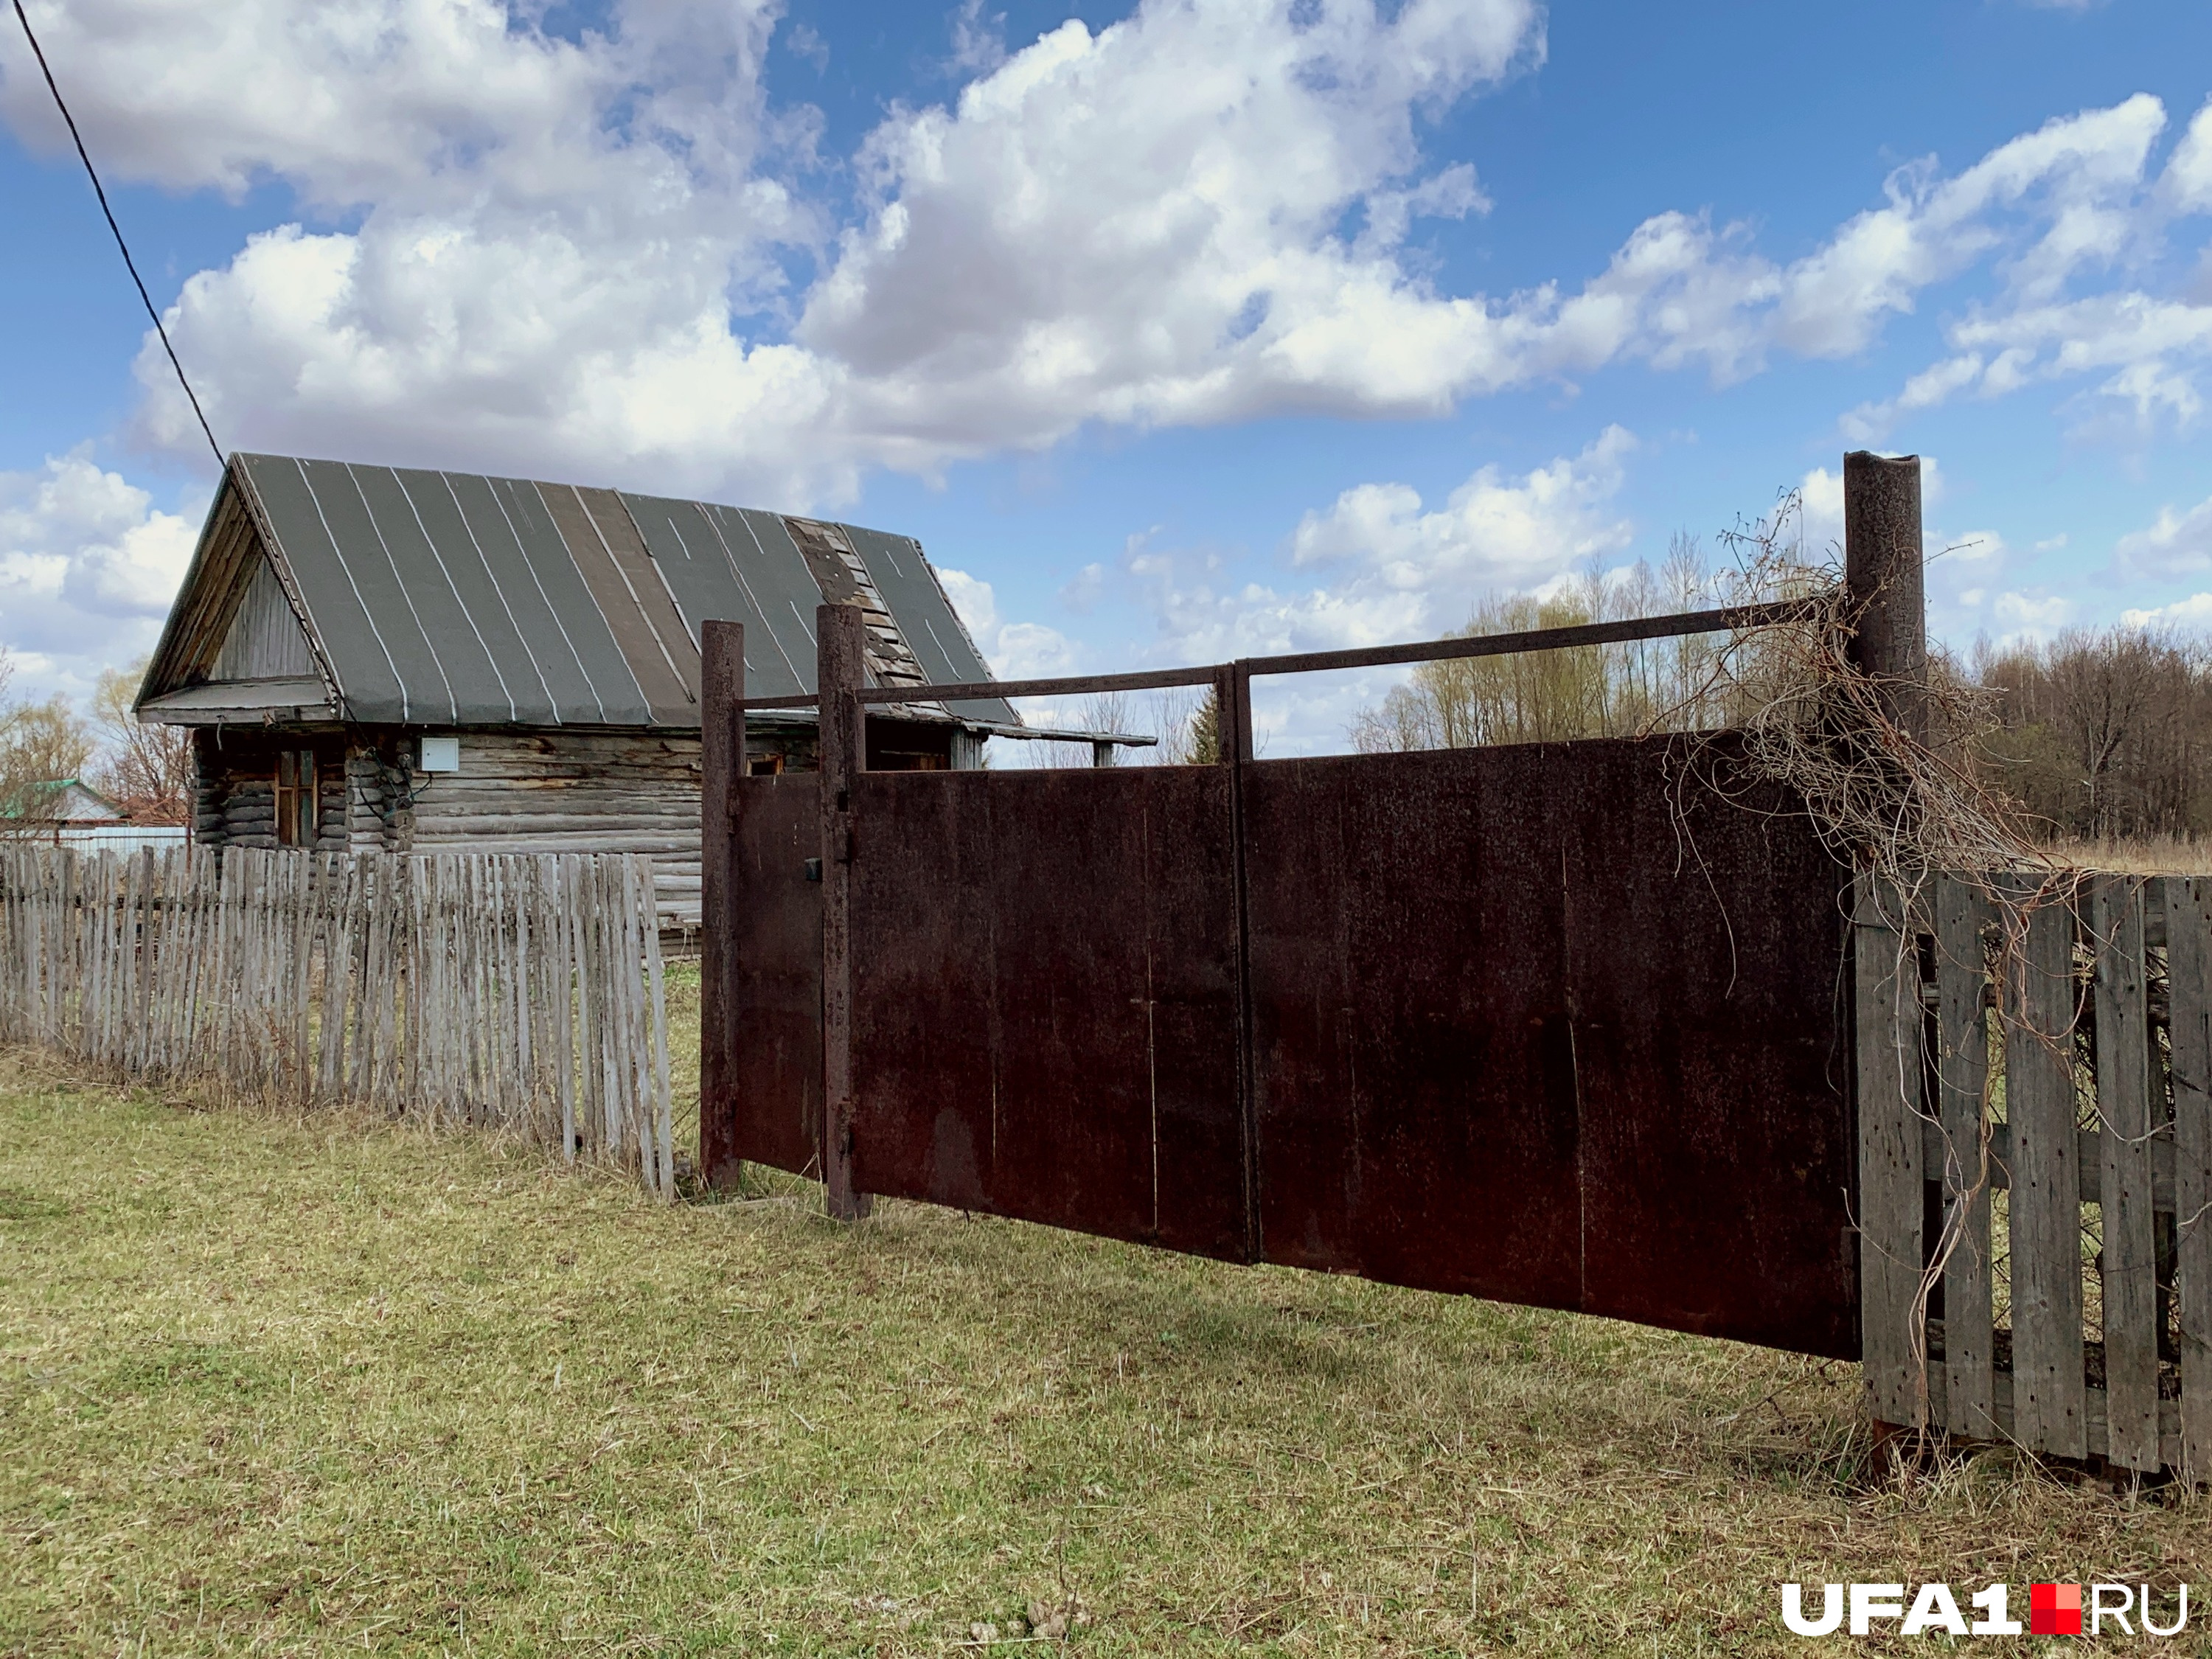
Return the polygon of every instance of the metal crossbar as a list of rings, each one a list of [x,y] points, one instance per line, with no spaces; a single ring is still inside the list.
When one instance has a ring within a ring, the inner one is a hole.
[[[1255,657],[1229,664],[1113,674],[915,686],[870,686],[854,694],[863,705],[1055,696],[1064,696],[1213,684],[1224,673],[1240,672],[1248,676],[1279,675],[1391,665],[1620,643],[1784,624],[1813,614],[1820,601],[1802,598],[1658,617],[1334,651]],[[746,697],[741,706],[748,710],[816,708],[818,696]]]

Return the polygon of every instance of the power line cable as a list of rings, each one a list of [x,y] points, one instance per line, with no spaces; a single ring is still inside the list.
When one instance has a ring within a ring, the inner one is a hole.
[[[14,9],[55,102],[67,126],[93,186],[107,223],[147,313],[155,328],[220,467],[227,464],[225,455],[216,438],[137,268],[76,125],[62,95],[27,15],[21,0],[14,0]]]

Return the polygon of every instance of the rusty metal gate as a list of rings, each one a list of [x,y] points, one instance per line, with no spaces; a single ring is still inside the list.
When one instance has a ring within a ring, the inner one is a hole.
[[[707,994],[702,1154],[712,1176],[745,1158],[828,1178],[833,1210],[869,1193],[927,1200],[1234,1260],[1276,1261],[1847,1358],[1859,1352],[1843,872],[1792,804],[1737,773],[1734,738],[1714,734],[1275,761],[1249,756],[1249,663],[1211,672],[1224,712],[1224,764],[1019,772],[867,773],[856,764],[864,704],[886,700],[840,660],[848,618],[822,611],[823,772],[744,777],[741,642],[726,628],[708,657]],[[1570,644],[1744,623],[1749,610],[1574,630]]]

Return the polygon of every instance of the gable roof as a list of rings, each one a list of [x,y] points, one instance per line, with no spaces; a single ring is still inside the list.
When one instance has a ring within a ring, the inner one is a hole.
[[[813,610],[819,603],[857,600],[868,613],[866,661],[876,684],[925,686],[992,678],[916,541],[866,528],[712,504],[567,484],[256,454],[234,454],[141,690],[137,707],[151,717],[189,720],[264,708],[374,724],[699,726],[701,623],[719,617],[745,624],[748,696],[811,695],[814,689]],[[1001,698],[935,706],[917,696],[916,706],[984,723],[1020,724]]]
[[[118,803],[76,778],[34,781],[18,786],[0,800],[0,819],[76,822],[122,821],[129,816]]]

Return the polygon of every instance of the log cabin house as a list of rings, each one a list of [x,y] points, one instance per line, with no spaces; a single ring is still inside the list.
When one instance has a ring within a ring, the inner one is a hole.
[[[875,684],[914,685],[915,700],[871,711],[868,765],[880,770],[975,768],[988,736],[1054,737],[1025,726],[1004,700],[933,702],[926,688],[991,677],[915,540],[857,526],[605,489],[252,453],[232,456],[136,703],[141,720],[191,726],[196,767],[194,844],[336,850],[637,851],[655,856],[664,927],[696,927],[700,904],[702,621],[744,623],[749,696],[812,693],[814,610],[822,602],[858,604],[868,617],[866,664]],[[813,712],[749,715],[748,766],[755,774],[812,768]]]

